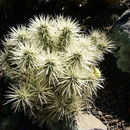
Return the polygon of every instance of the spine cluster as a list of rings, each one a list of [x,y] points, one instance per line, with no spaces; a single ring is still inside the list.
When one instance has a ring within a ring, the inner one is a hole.
[[[32,115],[36,120],[39,120],[41,125],[45,122],[53,122],[64,119],[74,117],[85,108],[88,103],[87,99],[91,98],[93,94],[96,94],[98,88],[102,88],[101,84],[103,80],[100,70],[98,68],[98,63],[103,60],[104,53],[110,52],[113,47],[110,40],[106,36],[105,34],[99,31],[93,31],[88,35],[83,34],[78,23],[70,18],[69,17],[57,16],[56,18],[47,16],[40,16],[30,20],[28,27],[22,26],[23,25],[10,29],[12,30],[6,37],[4,43],[4,51],[1,51],[0,56],[0,64],[2,68],[6,73],[14,82],[9,88],[11,89],[6,94],[7,99],[7,103],[12,103],[12,108],[16,111],[23,111],[28,114]]]

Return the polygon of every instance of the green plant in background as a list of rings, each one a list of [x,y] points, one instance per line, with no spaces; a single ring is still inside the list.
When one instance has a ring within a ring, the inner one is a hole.
[[[89,103],[89,99],[93,97],[91,96],[96,93],[98,88],[102,88],[103,76],[102,78],[101,73],[98,67],[98,63],[103,60],[104,53],[111,52],[113,46],[110,41],[103,32],[97,31],[93,31],[87,36],[83,34],[78,23],[70,18],[69,17],[57,16],[56,18],[47,16],[46,17],[40,16],[30,20],[28,27],[23,26],[19,26],[16,28],[12,28],[10,33],[6,37],[4,43],[4,51],[1,51],[0,58],[0,64],[5,72],[14,82],[14,84],[11,84],[10,89],[7,93],[6,98],[8,99],[6,103],[12,103],[12,107],[16,113],[16,111],[22,111],[37,120],[38,120],[41,127],[44,122],[52,124],[58,121],[63,120],[75,119],[76,116],[86,108]]]
[[[122,30],[122,28],[117,25],[112,31],[112,36],[115,41],[117,48],[118,48],[116,52],[115,51],[115,56],[117,59],[117,63],[116,61],[118,68],[119,68],[124,72],[128,72],[129,74],[130,70],[130,60],[129,62],[130,53],[129,48],[130,50],[130,43],[129,45],[130,41],[129,34],[126,30],[126,32]]]

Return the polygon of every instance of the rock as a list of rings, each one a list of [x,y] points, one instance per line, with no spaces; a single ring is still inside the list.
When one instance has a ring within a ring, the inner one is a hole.
[[[117,62],[116,60],[118,68],[125,72],[129,72],[130,74],[130,60],[129,62],[130,54],[130,50],[129,52],[130,48],[130,9],[128,10],[122,14],[122,15],[119,19],[115,24],[113,27],[111,33],[112,31],[112,35],[113,41],[115,41],[117,47],[118,45],[118,49],[116,53],[115,54],[116,58],[117,56]]]
[[[121,16],[117,22],[116,22],[114,26],[119,26],[122,30],[127,32],[130,33],[130,9],[126,11],[121,15]]]
[[[110,119],[114,118],[110,115],[105,115],[105,118]]]
[[[119,19],[115,24],[114,26],[119,25],[121,26],[127,24],[130,19],[129,20],[130,16],[130,9],[127,10],[123,13]],[[130,28],[130,27],[129,26],[129,28]]]
[[[123,13],[118,20],[114,25],[112,28],[112,32],[116,27],[117,30],[117,26],[119,31],[124,31],[130,33],[130,9],[129,9]]]
[[[104,116],[103,115],[101,111],[98,111],[98,115],[100,116]]]
[[[83,115],[84,114],[80,115],[77,117],[77,122],[78,130],[107,130],[107,128],[101,121],[91,114],[85,114]]]

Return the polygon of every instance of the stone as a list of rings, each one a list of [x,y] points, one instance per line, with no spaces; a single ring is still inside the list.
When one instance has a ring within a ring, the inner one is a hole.
[[[77,122],[78,130],[107,130],[107,128],[101,121],[91,114],[81,114],[83,115],[79,115],[77,118]]]
[[[125,32],[130,32],[130,9],[128,9],[128,10],[124,12],[115,24],[114,23],[113,30],[117,25],[119,28],[123,28],[121,29],[127,31]]]
[[[100,116],[104,116],[103,115],[101,111],[98,111],[98,115]]]
[[[130,48],[130,9],[126,11],[125,11],[119,19],[112,28],[111,32],[112,34],[112,38],[114,39],[112,39],[116,45],[118,47],[116,52],[115,55],[115,56],[117,59],[116,64],[117,62],[117,67],[123,71],[123,72],[127,72],[130,73],[130,60],[129,62],[130,54],[130,50],[129,52]]]

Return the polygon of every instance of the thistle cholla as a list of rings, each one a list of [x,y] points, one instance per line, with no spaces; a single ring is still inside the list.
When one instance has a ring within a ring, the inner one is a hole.
[[[84,109],[89,102],[85,99],[90,99],[94,93],[95,95],[98,88],[102,88],[101,84],[103,80],[100,70],[97,67],[99,62],[103,60],[104,53],[110,52],[113,47],[110,40],[106,36],[105,34],[99,31],[94,31],[87,36],[83,34],[78,23],[70,18],[69,17],[57,16],[56,18],[46,17],[40,16],[30,20],[28,27],[23,26],[19,26],[16,28],[11,28],[12,32],[9,33],[3,43],[5,47],[0,56],[0,64],[7,74],[15,83],[11,85],[10,89],[7,93],[7,103],[12,103],[12,108],[16,111],[23,111],[31,115],[37,120],[39,120],[41,125],[45,122],[55,122],[59,120],[66,119],[74,117]]]

